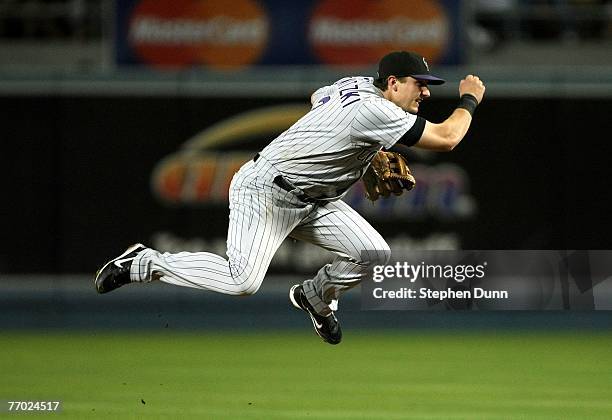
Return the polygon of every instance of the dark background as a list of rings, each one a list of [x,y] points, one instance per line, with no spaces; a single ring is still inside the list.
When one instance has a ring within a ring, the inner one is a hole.
[[[4,134],[0,165],[8,176],[4,176],[0,256],[0,271],[7,273],[74,273],[91,272],[103,261],[126,245],[138,241],[148,242],[152,233],[163,228],[185,236],[224,237],[227,228],[228,207],[219,205],[201,207],[167,206],[152,196],[150,185],[151,171],[158,161],[175,151],[189,138],[208,126],[240,112],[268,105],[301,102],[292,98],[247,98],[32,96],[0,97],[0,112]],[[466,220],[442,220],[429,218],[371,222],[387,239],[402,231],[418,237],[436,231],[458,233],[462,249],[612,249],[609,184],[612,177],[609,111],[612,105],[611,99],[526,99],[496,97],[486,100],[478,110],[466,139],[453,152],[437,155],[437,162],[455,162],[470,175],[472,194],[479,204],[476,216]],[[455,104],[455,99],[430,99],[422,108],[422,115],[433,121],[440,121],[451,112]]]

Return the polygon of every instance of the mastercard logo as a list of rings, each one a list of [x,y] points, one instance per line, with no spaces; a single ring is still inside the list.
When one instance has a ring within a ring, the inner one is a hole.
[[[254,0],[232,0],[231,5],[223,2],[190,0],[143,0],[137,4],[129,20],[128,36],[130,45],[135,53],[143,62],[160,67],[183,67],[195,65],[204,65],[220,68],[245,66],[256,62],[262,54],[268,39],[268,19],[260,7]]]
[[[309,32],[309,41],[316,56],[324,63],[338,65],[368,65],[377,61],[391,50],[406,50],[415,51],[435,63],[445,51],[449,38],[449,20],[443,7],[433,0],[323,0],[315,9],[310,21]]]

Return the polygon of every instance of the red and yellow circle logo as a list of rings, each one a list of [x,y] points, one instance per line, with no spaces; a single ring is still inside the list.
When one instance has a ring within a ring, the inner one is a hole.
[[[268,21],[266,15],[254,0],[232,0],[231,4],[223,2],[195,0],[143,0],[135,7],[129,23],[129,42],[140,59],[147,63],[162,67],[182,67],[194,65],[206,65],[219,68],[244,66],[257,62],[265,47],[268,36]]]
[[[323,0],[315,10],[310,22],[309,39],[315,54],[323,63],[343,65],[364,65],[376,62],[389,51],[404,50],[414,51],[436,62],[445,50],[449,35],[449,21],[443,8],[434,0]]]

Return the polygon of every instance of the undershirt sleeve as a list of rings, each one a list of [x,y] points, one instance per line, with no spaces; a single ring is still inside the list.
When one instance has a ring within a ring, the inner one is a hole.
[[[420,140],[424,130],[426,120],[418,115],[414,124],[397,142],[410,147],[414,145]]]

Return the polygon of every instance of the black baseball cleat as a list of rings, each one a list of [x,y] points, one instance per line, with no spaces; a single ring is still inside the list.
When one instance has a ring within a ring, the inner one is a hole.
[[[101,294],[109,292],[131,282],[130,277],[130,267],[132,262],[138,253],[146,248],[144,245],[138,243],[131,246],[119,256],[107,262],[101,269],[97,271],[94,282],[97,292]]]
[[[290,289],[289,296],[290,300],[293,306],[299,309],[306,311],[310,316],[316,333],[326,342],[333,345],[340,343],[342,337],[342,333],[339,322],[333,312],[327,316],[322,316],[315,312],[313,307],[308,301],[301,285],[295,285]]]

